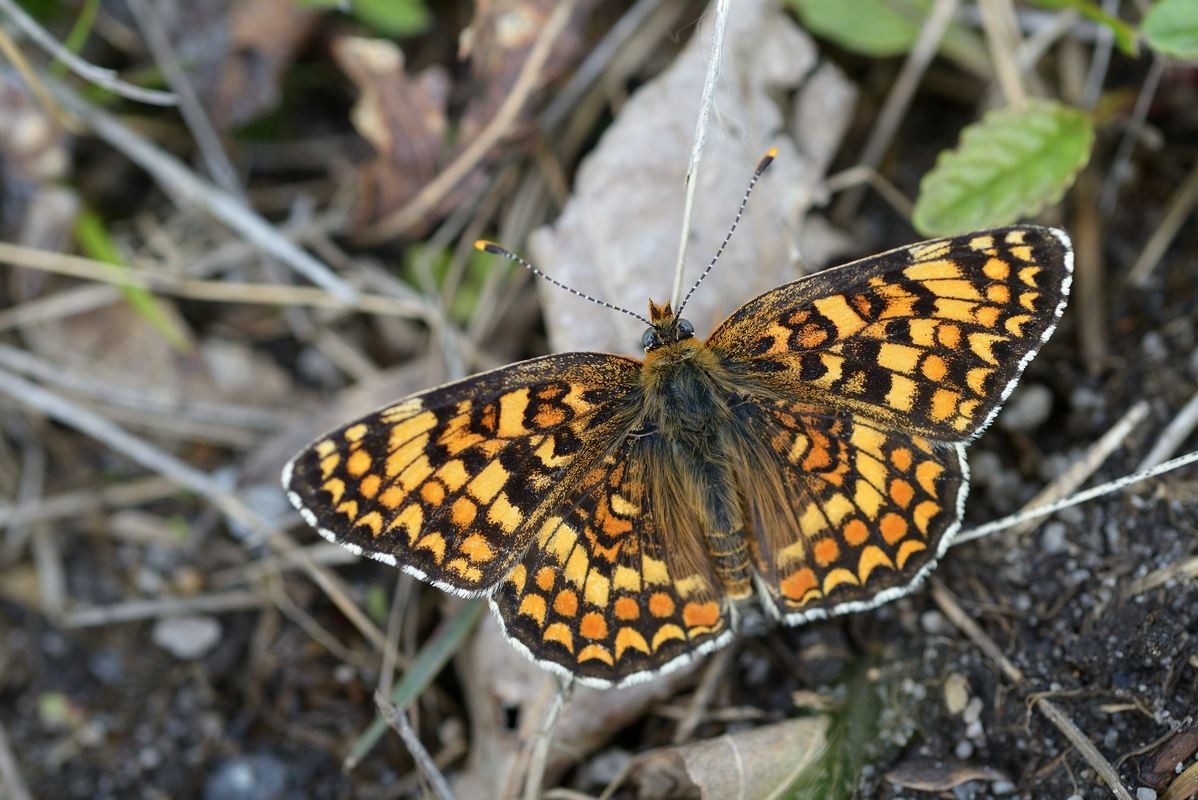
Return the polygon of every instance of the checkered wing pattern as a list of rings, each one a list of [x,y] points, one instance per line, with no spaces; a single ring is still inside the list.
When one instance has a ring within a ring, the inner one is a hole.
[[[746,385],[763,385],[788,397],[869,417],[892,430],[905,430],[942,442],[966,441],[986,427],[1062,313],[1071,281],[1071,251],[1063,234],[1050,228],[1015,226],[904,247],[815,274],[761,295],[740,308],[706,340]]]
[[[571,353],[526,361],[410,397],[323,436],[294,458],[285,472],[284,485],[292,502],[324,537],[403,569],[444,589],[468,596],[486,593],[507,574],[578,481],[623,440],[629,421],[630,397],[638,391],[639,361],[605,354]]]
[[[798,403],[780,402],[741,405],[738,448],[751,468],[741,486],[755,566],[783,618],[793,624],[812,618],[870,608],[908,592],[934,564],[957,529],[967,487],[963,445],[938,445],[920,436],[884,428],[859,415]]]
[[[543,520],[533,545],[492,597],[493,605],[507,632],[538,663],[562,674],[576,676],[593,685],[612,685],[636,680],[721,645],[731,636],[726,602],[703,551],[695,512],[677,503],[668,511],[655,507],[671,496],[659,488],[661,475],[650,472],[667,466],[653,461],[646,438],[632,438],[622,449],[585,473],[559,513]],[[684,529],[668,537],[659,528],[661,518],[676,519]]]

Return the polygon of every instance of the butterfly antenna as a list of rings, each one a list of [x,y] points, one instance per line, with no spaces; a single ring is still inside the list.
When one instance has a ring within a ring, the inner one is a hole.
[[[771,147],[758,163],[750,180],[732,224],[722,243],[704,271],[689,289],[678,308],[676,314],[680,315],[691,296],[712,270],[721,256],[732,237],[742,217],[753,189],[764,172],[774,160],[777,154],[777,147]]]
[[[474,246],[477,250],[500,256],[521,265],[533,274],[546,280],[553,285],[577,296],[606,308],[627,314],[648,326],[652,326],[651,322],[643,316],[632,311],[584,293],[564,284],[543,272],[522,257],[491,241],[481,239],[476,241]]]

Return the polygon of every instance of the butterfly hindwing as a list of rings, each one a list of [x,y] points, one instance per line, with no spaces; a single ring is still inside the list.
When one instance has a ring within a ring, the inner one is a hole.
[[[920,436],[887,429],[857,414],[778,400],[771,403],[746,403],[738,409],[743,436],[736,441],[742,460],[754,466],[741,486],[756,569],[783,619],[792,624],[812,618],[873,607],[910,591],[941,555],[957,528],[968,485],[962,444],[936,444]]]
[[[725,600],[703,554],[698,535],[667,535],[659,526],[660,510],[653,505],[666,500],[649,489],[655,483],[649,471],[667,469],[669,465],[653,462],[653,450],[644,439],[634,439],[582,475],[557,514],[547,517],[521,561],[492,596],[492,604],[507,633],[539,664],[592,685],[606,686],[637,681],[724,643],[731,635]],[[686,533],[698,530],[695,514],[680,510],[692,523]]]
[[[1062,313],[1071,281],[1072,258],[1068,240],[1061,231],[1035,226],[1015,226],[907,246],[812,275],[766,293],[742,306],[706,340],[743,381],[764,385],[792,399],[866,415],[895,430],[909,430],[941,442],[967,441],[986,426]]]
[[[554,510],[578,473],[601,458],[605,449],[622,440],[629,395],[636,392],[640,363],[623,357],[586,353],[571,353],[530,360],[415,395],[325,435],[296,456],[284,472],[284,485],[292,502],[325,537],[403,569],[459,594],[482,594],[504,577],[529,544],[540,519]]]

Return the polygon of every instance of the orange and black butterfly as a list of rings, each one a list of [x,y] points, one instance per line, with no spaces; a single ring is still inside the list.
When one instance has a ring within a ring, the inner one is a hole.
[[[327,434],[293,458],[282,478],[290,499],[320,535],[463,596],[487,596],[511,643],[542,666],[590,685],[613,686],[643,679],[726,644],[735,633],[738,604],[756,602],[787,624],[872,608],[912,591],[946,549],[959,526],[968,485],[965,445],[986,427],[1062,314],[1071,282],[1072,256],[1068,236],[1050,227],[1014,226],[907,246],[805,277],[748,301],[703,341],[669,306],[650,303],[644,361],[617,355],[575,352],[532,359],[417,394]]]

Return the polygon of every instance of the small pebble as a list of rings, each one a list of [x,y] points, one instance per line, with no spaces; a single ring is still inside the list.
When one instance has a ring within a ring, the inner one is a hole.
[[[963,713],[963,720],[966,724],[970,724],[979,720],[981,712],[983,709],[983,701],[977,697],[973,697],[966,706]]]
[[[1074,794],[1069,796],[1066,800],[1084,800],[1081,794]]]
[[[152,633],[152,640],[180,660],[195,660],[201,658],[211,650],[220,640],[222,631],[220,623],[215,618],[202,616],[161,617],[155,624]]]
[[[998,426],[1004,430],[1015,432],[1030,432],[1041,426],[1050,417],[1052,410],[1052,393],[1048,388],[1040,384],[1029,384],[1015,393],[998,419]]]
[[[232,758],[220,765],[209,777],[205,783],[203,794],[204,800],[274,800],[285,796],[286,784],[286,766],[271,755],[259,754]]]
[[[995,796],[1001,796],[1010,794],[1014,792],[1016,787],[1013,783],[1007,780],[1001,780],[991,783],[991,790]]]
[[[974,746],[969,740],[960,740],[954,748],[954,755],[960,760],[964,761],[969,759],[974,752]]]
[[[981,739],[984,734],[984,731],[980,720],[970,723],[967,727],[965,733],[966,737],[973,739]]]
[[[929,610],[920,615],[920,620],[921,628],[926,633],[930,635],[936,635],[948,632],[950,628],[944,617],[939,611],[933,610]]]
[[[1041,550],[1046,553],[1059,553],[1064,551],[1067,546],[1066,534],[1068,529],[1063,523],[1054,520],[1045,524],[1041,533]]]
[[[953,715],[959,714],[964,710],[969,699],[967,678],[959,673],[953,673],[948,676],[945,685],[944,694],[946,707],[949,713]]]
[[[1153,789],[1148,787],[1139,787],[1136,791],[1136,800],[1156,800],[1157,796],[1157,792]]]

